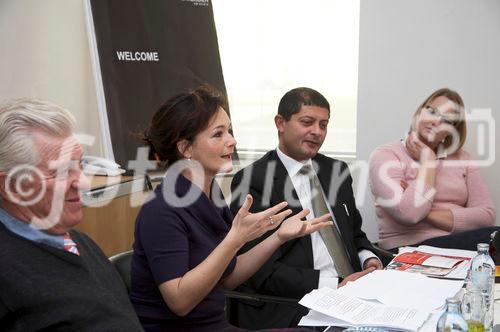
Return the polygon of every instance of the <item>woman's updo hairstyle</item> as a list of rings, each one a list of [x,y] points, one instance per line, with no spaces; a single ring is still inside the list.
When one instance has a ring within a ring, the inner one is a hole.
[[[210,121],[220,108],[227,109],[227,104],[226,99],[222,93],[215,88],[207,84],[204,84],[189,92],[178,94],[168,99],[156,112],[151,121],[149,126],[144,132],[142,139],[150,149],[149,154],[149,158],[158,160],[160,168],[167,168],[178,160],[183,158],[177,147],[178,142],[185,139],[192,144],[197,135],[209,126]]]

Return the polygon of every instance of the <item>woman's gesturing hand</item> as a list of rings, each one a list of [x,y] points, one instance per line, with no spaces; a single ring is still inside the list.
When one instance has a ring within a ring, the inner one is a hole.
[[[330,219],[330,214],[326,214],[316,218],[309,220],[301,220],[310,213],[309,209],[305,209],[293,216],[285,220],[279,229],[275,233],[279,240],[283,242],[312,233],[322,228],[333,225],[333,223]]]
[[[279,226],[284,219],[292,213],[290,209],[280,212],[279,211],[286,207],[288,203],[284,202],[278,204],[266,210],[256,213],[248,212],[253,202],[253,199],[251,195],[247,195],[244,203],[233,220],[233,223],[231,229],[228,234],[228,237],[231,237],[241,245],[247,242],[257,238],[269,231]]]

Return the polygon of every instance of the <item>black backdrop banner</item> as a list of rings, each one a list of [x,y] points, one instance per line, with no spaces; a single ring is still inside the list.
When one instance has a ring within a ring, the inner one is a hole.
[[[90,3],[102,81],[113,156],[122,167],[128,167],[128,161],[136,159],[137,147],[143,144],[132,135],[140,132],[146,127],[153,114],[166,99],[175,94],[192,89],[203,83],[208,83],[226,93],[211,2],[206,0],[90,0]]]

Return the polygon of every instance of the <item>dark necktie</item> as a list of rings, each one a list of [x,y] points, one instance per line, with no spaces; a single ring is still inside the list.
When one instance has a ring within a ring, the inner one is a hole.
[[[346,250],[337,227],[334,225],[332,226],[323,228],[319,230],[321,236],[334,262],[335,267],[339,276],[344,278],[353,273],[354,272],[349,260]],[[330,212],[329,211],[324,198],[322,194],[321,185],[316,175],[313,171],[310,165],[304,165],[299,172],[300,173],[306,175],[309,179],[311,194],[311,203],[313,211],[315,217],[318,217]]]

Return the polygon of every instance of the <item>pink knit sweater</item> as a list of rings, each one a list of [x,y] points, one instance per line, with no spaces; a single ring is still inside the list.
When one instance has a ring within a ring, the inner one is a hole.
[[[466,151],[461,150],[454,154],[438,161],[435,185],[432,189],[421,181],[415,181],[419,168],[419,163],[413,160],[407,152],[400,140],[377,148],[372,154],[370,161],[370,186],[375,199],[375,208],[379,223],[379,245],[386,249],[418,243],[427,239],[482,227],[493,226],[495,221],[495,209],[486,186],[477,167],[470,165],[470,156]],[[448,232],[437,228],[425,220],[431,208],[440,209],[450,209],[453,215],[454,225],[452,231]],[[408,186],[405,190],[401,185],[402,180],[406,181]],[[448,163],[453,160],[453,164]]]

